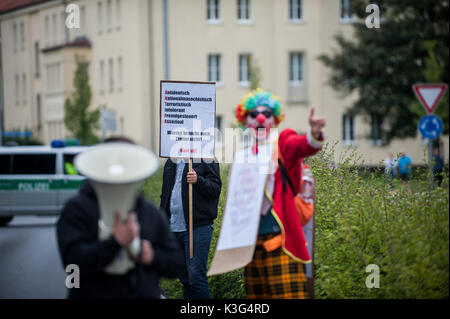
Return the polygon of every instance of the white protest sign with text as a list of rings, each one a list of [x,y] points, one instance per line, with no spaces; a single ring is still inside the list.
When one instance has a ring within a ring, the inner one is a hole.
[[[181,158],[199,158],[210,159],[214,158],[215,106],[216,102],[214,82],[190,82],[168,81],[161,81],[160,112],[160,157]]]

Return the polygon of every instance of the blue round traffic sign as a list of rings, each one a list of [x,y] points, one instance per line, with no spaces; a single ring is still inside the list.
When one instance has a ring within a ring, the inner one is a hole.
[[[440,135],[443,131],[443,123],[441,119],[437,116],[432,114],[431,115],[427,115],[421,118],[418,125],[419,132],[421,133],[424,138],[433,139],[435,139],[440,136]]]

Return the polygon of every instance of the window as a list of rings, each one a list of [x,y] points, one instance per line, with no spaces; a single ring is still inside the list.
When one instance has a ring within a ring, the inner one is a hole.
[[[120,29],[121,27],[121,0],[116,0],[116,29]]]
[[[340,0],[340,16],[341,20],[347,21],[352,19],[352,15],[350,3],[350,0]]]
[[[250,0],[238,0],[237,2],[237,6],[238,14],[237,12],[238,18],[238,20],[242,21],[246,21],[250,20]]]
[[[111,0],[107,0],[106,5],[106,10],[107,26],[107,30],[110,31],[112,30],[112,2]]]
[[[215,119],[215,128],[220,132],[216,132],[215,138],[218,143],[222,143],[223,139],[223,134],[224,132],[222,130],[222,120],[223,116],[221,115],[217,115]]]
[[[14,52],[17,52],[18,50],[18,36],[17,25],[15,22],[12,26],[13,38],[13,44]]]
[[[294,53],[290,53],[290,60],[289,64],[290,80],[291,84],[299,84],[304,81],[303,80],[303,53],[299,53],[298,52]]]
[[[122,89],[123,87],[123,61],[122,57],[119,57],[117,63],[118,72],[117,77],[117,85],[118,89]]]
[[[220,65],[220,55],[215,54],[213,55],[208,55],[208,81],[219,82],[221,82]]]
[[[49,92],[50,92],[50,65],[48,65],[50,64],[46,65],[46,89],[47,87],[46,91]]]
[[[25,50],[25,26],[23,20],[20,24],[20,50],[23,51]]]
[[[63,10],[60,14],[60,19],[59,42],[61,43],[65,43],[66,37],[66,33],[65,35],[66,30],[65,21],[65,13]]]
[[[39,77],[40,73],[39,56],[39,42],[36,41],[35,44],[35,76],[38,77]]]
[[[111,57],[108,62],[109,70],[109,90],[111,93],[114,89],[114,65],[113,60]]]
[[[61,83],[61,63],[57,63],[56,66],[56,88],[58,92],[61,91],[62,86]]]
[[[61,88],[61,64],[59,63],[52,63],[47,65],[46,69],[47,73],[47,92],[51,93],[55,93],[59,91]]]
[[[48,64],[46,68],[47,74],[47,92],[51,93],[52,91],[52,82],[53,84],[52,77],[53,79],[52,70],[52,64]]]
[[[11,160],[12,156],[10,155],[0,155],[0,175],[6,175],[11,173]]]
[[[56,154],[14,154],[13,157],[12,170],[12,174],[55,174],[56,160]]]
[[[344,114],[342,118],[343,132],[343,138],[342,138],[345,145],[351,145],[354,141],[354,118],[352,115]]]
[[[74,169],[74,171],[76,174],[77,175],[82,175],[75,169],[74,165],[74,161],[75,157],[79,154],[74,154],[64,153],[63,156],[64,170],[64,174],[68,175],[72,175],[74,174],[70,171],[68,171],[68,165],[65,164],[71,164]]]
[[[51,41],[54,45],[56,43],[58,36],[58,25],[56,13],[55,12],[52,16],[52,34]]]
[[[302,18],[302,1],[300,0],[289,0],[289,19],[295,21],[301,20]]]
[[[52,16],[52,41],[55,45],[57,41],[57,33],[58,29],[57,24],[57,15],[55,12]]]
[[[104,60],[100,61],[100,86],[99,84],[100,89],[100,93],[104,93],[103,92],[105,89],[105,71]]]
[[[17,73],[15,76],[15,91],[16,105],[19,105],[20,103],[20,81],[19,76]]]
[[[216,118],[216,128],[220,131],[222,132],[222,115],[217,115]]]
[[[26,79],[26,75],[24,72],[22,75],[22,93],[23,105],[26,105],[27,101],[27,90]]]
[[[215,21],[220,20],[220,9],[219,11],[220,0],[207,0],[207,17],[208,21]]]
[[[250,71],[250,55],[248,54],[240,54],[239,57],[239,81],[241,85],[249,85]]]
[[[379,146],[382,145],[382,120],[380,116],[375,114],[371,115],[371,125],[370,138],[372,143]]]
[[[50,39],[50,27],[49,16],[45,16],[45,39],[46,45],[49,45]]]
[[[80,31],[82,35],[86,33],[87,28],[86,27],[86,10],[84,5],[80,7]]]
[[[103,22],[103,7],[102,2],[98,2],[97,5],[97,28],[99,33],[101,33],[102,32],[104,27]]]

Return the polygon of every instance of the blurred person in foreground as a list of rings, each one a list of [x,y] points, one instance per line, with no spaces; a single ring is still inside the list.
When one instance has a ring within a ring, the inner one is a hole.
[[[117,299],[140,298],[160,298],[159,277],[176,277],[181,273],[183,266],[183,254],[176,243],[163,214],[156,206],[139,195],[136,200],[134,210],[126,221],[121,221],[117,212],[111,236],[105,240],[99,240],[99,223],[100,213],[96,194],[89,180],[86,180],[80,188],[77,195],[69,200],[64,206],[57,224],[57,238],[61,257],[64,267],[70,264],[78,265],[80,272],[80,287],[69,289],[68,298],[106,298]],[[105,272],[105,267],[112,263],[122,248],[126,248],[138,235],[141,240],[141,251],[140,256],[134,259],[135,264],[127,273],[118,275]],[[104,143],[113,142],[124,142],[134,144],[130,139],[123,137],[107,138]]]
[[[322,148],[324,141],[324,135],[322,130],[325,125],[325,118],[314,117],[314,108],[312,108],[309,117],[310,130],[305,135],[300,135],[291,129],[285,129],[278,135],[277,130],[270,130],[277,127],[284,117],[278,97],[261,89],[256,89],[243,97],[236,109],[236,116],[238,124],[243,128],[249,129],[252,137],[252,153],[258,153],[258,145],[270,143],[274,143],[274,147],[278,147],[278,164],[274,156],[273,163],[277,168],[275,172],[270,174],[267,179],[261,212],[261,217],[253,260],[246,266],[244,274],[247,298],[279,298],[283,299],[292,298],[298,299],[309,298],[306,287],[305,264],[311,262],[300,218],[294,202],[294,196],[300,192],[299,185],[302,175],[302,159],[314,155]],[[290,183],[293,187],[295,193],[291,190]]]

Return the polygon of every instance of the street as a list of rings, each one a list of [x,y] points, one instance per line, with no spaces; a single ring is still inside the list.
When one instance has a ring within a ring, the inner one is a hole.
[[[0,227],[0,298],[15,298],[48,299],[65,298],[66,294],[65,280],[66,276],[61,263],[57,247],[55,228],[57,217],[16,216],[6,227]]]

